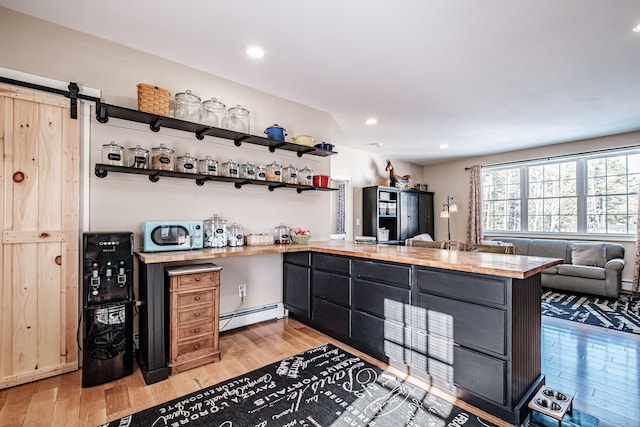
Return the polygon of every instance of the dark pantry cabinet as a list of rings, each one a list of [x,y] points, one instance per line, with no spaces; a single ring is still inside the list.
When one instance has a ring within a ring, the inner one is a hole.
[[[382,228],[388,230],[389,234],[387,244],[402,244],[405,239],[426,233],[434,236],[434,193],[383,186],[373,186],[363,188],[363,235],[378,237],[378,230]]]

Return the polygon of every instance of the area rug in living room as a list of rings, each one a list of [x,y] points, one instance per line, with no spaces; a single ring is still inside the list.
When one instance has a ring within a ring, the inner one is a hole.
[[[222,426],[226,427],[273,426],[382,426],[494,426],[496,425],[478,417],[439,397],[330,344],[325,344],[216,385],[105,424],[105,426]]]
[[[548,316],[621,331],[640,334],[640,295],[620,294],[618,298],[609,298],[579,294],[565,293],[545,289],[542,296],[542,314]]]

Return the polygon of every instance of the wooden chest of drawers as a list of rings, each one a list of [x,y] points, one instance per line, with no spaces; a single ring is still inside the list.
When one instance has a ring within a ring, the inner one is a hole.
[[[166,272],[169,279],[169,303],[170,307],[169,324],[169,368],[171,374],[176,373],[219,360],[220,354],[218,342],[219,328],[219,292],[221,267],[209,263],[166,268]]]

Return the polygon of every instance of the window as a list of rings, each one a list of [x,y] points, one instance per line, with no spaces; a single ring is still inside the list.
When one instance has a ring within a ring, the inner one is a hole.
[[[605,154],[601,152],[579,156],[482,168],[483,231],[585,234],[608,234],[627,235],[636,233],[638,194],[640,183],[640,149],[611,151]]]

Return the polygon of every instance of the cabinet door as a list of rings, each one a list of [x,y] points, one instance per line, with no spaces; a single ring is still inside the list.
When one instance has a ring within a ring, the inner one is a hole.
[[[345,340],[349,339],[351,330],[350,325],[350,311],[349,309],[319,298],[313,298],[313,317],[314,323],[318,329],[338,339]]]
[[[418,196],[418,234],[422,234],[427,233],[433,237],[434,235],[434,203],[433,199],[434,194],[431,192],[420,192]]]
[[[309,318],[310,279],[310,268],[293,264],[284,263],[283,282],[283,301],[284,305],[290,312],[304,320]]]
[[[76,338],[78,316],[79,164],[79,120],[70,119],[68,100],[63,97],[25,90],[9,89],[11,97],[0,96],[0,223],[2,227],[2,242],[0,249],[0,342],[0,389],[78,369],[78,348]]]
[[[415,236],[419,234],[418,209],[418,194],[415,192],[400,192],[400,208],[399,216],[400,220],[399,225],[399,240],[403,241],[408,238]]]

